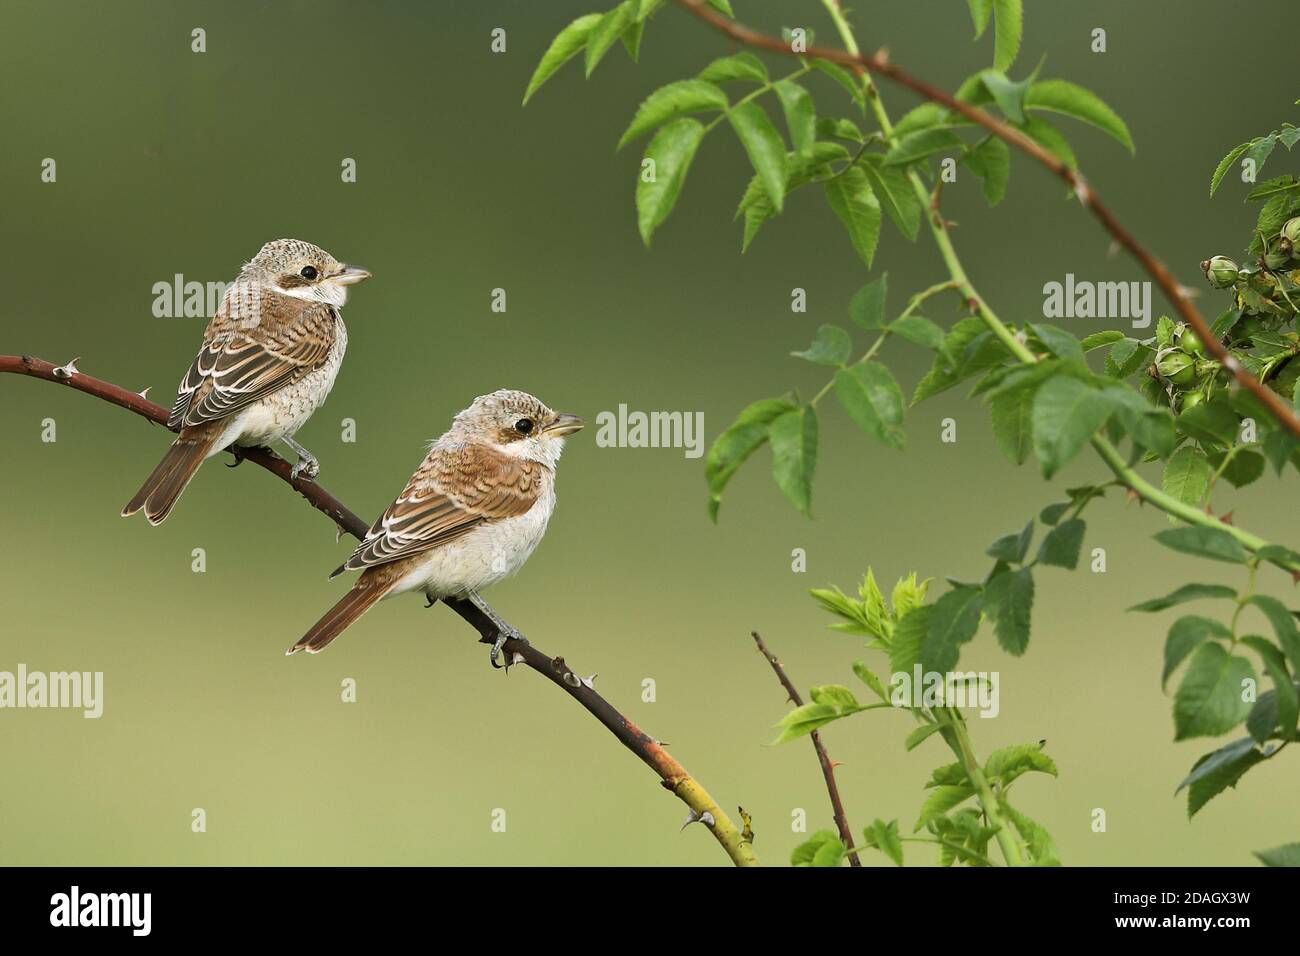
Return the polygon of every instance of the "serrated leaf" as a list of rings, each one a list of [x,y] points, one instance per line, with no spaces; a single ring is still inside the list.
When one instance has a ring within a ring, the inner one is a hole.
[[[634,22],[636,11],[632,0],[626,0],[602,16],[592,29],[586,43],[585,66],[585,73],[588,78],[611,47],[630,24]]]
[[[812,67],[830,77],[844,89],[865,112],[866,106],[865,98],[862,86],[848,70],[838,64],[819,59],[808,61]]]
[[[1006,143],[999,139],[990,137],[966,155],[965,160],[968,167],[980,178],[982,191],[989,206],[995,206],[1004,198],[1010,175],[1011,157],[1010,150]]]
[[[782,211],[786,184],[786,151],[783,141],[764,110],[754,102],[748,102],[736,106],[726,115],[763,185],[767,197],[778,214]]]
[[[978,628],[983,601],[982,590],[977,587],[955,587],[933,604],[926,634],[921,646],[921,660],[923,671],[945,673],[954,670],[959,657],[960,646],[973,638]]]
[[[992,617],[996,637],[1000,646],[1008,653],[1017,656],[1022,655],[1026,648],[1030,633],[1030,621],[1034,596],[1034,583],[1030,568],[1021,568],[1013,571],[1008,571],[994,577],[985,588],[985,613]]]
[[[995,25],[995,36],[994,69],[1006,72],[1014,62],[1019,51],[1023,32],[1023,13],[1022,0],[993,0]]]
[[[974,795],[974,788],[968,783],[951,786],[942,786],[934,788],[924,802],[913,833],[919,832],[932,820],[944,815],[950,810]]]
[[[775,83],[774,88],[781,103],[793,147],[797,152],[805,152],[810,149],[816,137],[816,110],[810,94],[802,85],[790,80],[783,80]]]
[[[849,316],[856,325],[867,330],[877,330],[885,327],[886,306],[888,287],[888,278],[887,273],[861,287],[851,298],[849,306]]]
[[[791,864],[796,867],[800,866],[831,867],[839,865],[845,854],[845,848],[837,834],[829,830],[823,830],[817,832],[792,852]]]
[[[960,150],[963,145],[962,140],[950,131],[939,129],[927,129],[901,136],[898,141],[886,154],[882,162],[885,167],[904,165],[912,163],[939,152]]]
[[[918,234],[922,210],[922,204],[905,173],[897,167],[883,167],[879,155],[871,154],[863,157],[860,167],[885,212],[903,235],[910,241],[914,241]]]
[[[1282,845],[1268,850],[1255,851],[1254,855],[1267,866],[1274,867],[1300,867],[1300,842]]]
[[[899,867],[904,866],[903,846],[899,832],[897,819],[885,824],[883,820],[876,819],[868,831],[870,843],[882,852]]]
[[[985,763],[984,772],[989,779],[1000,779],[1004,786],[1010,783],[1027,772],[1039,772],[1058,777],[1059,772],[1055,762],[1042,749],[1042,743],[1014,745],[1002,748],[991,754]]]
[[[901,389],[887,367],[874,361],[839,370],[834,376],[834,388],[840,403],[859,427],[890,447],[902,448],[905,442],[902,424],[905,401]]]
[[[1293,669],[1300,675],[1300,633],[1294,616],[1280,600],[1267,595],[1255,594],[1246,599],[1246,603],[1259,609],[1268,619],[1286,656],[1291,660]]]
[[[854,167],[824,182],[824,190],[829,204],[848,232],[852,244],[867,268],[871,267],[879,238],[881,223],[881,212],[880,205],[869,185],[865,175],[860,168]]]
[[[1058,524],[1045,536],[1038,552],[1037,559],[1039,563],[1074,570],[1077,566],[1087,524],[1082,519],[1073,518]]]
[[[643,175],[637,179],[636,198],[639,230],[644,243],[649,246],[653,233],[667,218],[676,202],[692,161],[705,133],[705,127],[695,119],[683,118],[671,122],[660,128],[647,147],[645,158],[654,161],[654,177],[648,181]]]
[[[1242,545],[1226,531],[1215,528],[1193,526],[1170,529],[1155,534],[1155,540],[1176,551],[1213,560],[1235,563],[1245,563],[1251,556]]]
[[[819,328],[811,345],[806,350],[789,353],[793,356],[816,364],[834,367],[843,365],[848,359],[852,345],[848,332],[838,326],[831,324],[823,324]]]
[[[920,663],[923,643],[929,631],[933,605],[923,605],[912,610],[901,618],[896,626],[893,639],[889,651],[891,675],[903,674],[910,676],[916,664]],[[918,706],[919,702],[909,698],[903,702],[903,706]],[[919,692],[921,688],[911,688],[910,680],[903,688]]]
[[[910,752],[935,733],[942,730],[942,725],[936,722],[932,722],[921,725],[912,731],[905,740],[905,749]]]
[[[1064,136],[1051,124],[1039,117],[1030,115],[1019,127],[1024,133],[1059,159],[1071,170],[1078,170],[1078,162],[1073,150]]]
[[[1165,466],[1162,478],[1162,488],[1164,492],[1181,502],[1193,506],[1198,506],[1208,489],[1212,471],[1208,458],[1200,449],[1190,445],[1184,445],[1171,456]]]
[[[817,419],[813,408],[805,406],[795,410],[785,412],[773,420],[769,428],[769,438],[773,453],[773,476],[782,493],[806,516],[810,516],[812,483],[816,462],[818,438]]]
[[[583,50],[593,29],[604,15],[600,13],[593,13],[576,18],[556,36],[539,62],[528,84],[523,101],[525,105],[538,88],[542,85],[570,59]]]
[[[1040,80],[1030,87],[1025,98],[1025,108],[1056,112],[1073,117],[1100,129],[1128,148],[1130,152],[1135,152],[1135,146],[1126,124],[1106,103],[1086,88],[1062,79]]]
[[[1213,172],[1210,187],[1210,196],[1213,197],[1227,171],[1250,147],[1253,141],[1248,141],[1235,147],[1220,161]]]
[[[1248,659],[1231,654],[1217,643],[1201,642],[1191,656],[1187,670],[1176,693],[1174,707],[1175,741],[1201,736],[1216,736],[1227,732],[1242,722],[1249,712],[1250,705],[1242,699],[1243,681],[1255,679],[1255,672]]]
[[[705,471],[710,493],[709,509],[711,518],[716,521],[722,493],[734,473],[755,450],[767,441],[769,424],[776,418],[797,407],[789,399],[763,399],[752,404],[742,411],[733,423],[714,441],[706,457]]]
[[[1033,430],[1032,421],[1034,394],[1033,389],[1019,389],[997,394],[991,401],[990,406],[994,436],[1000,449],[1007,458],[1019,466],[1026,460],[1032,447]]]
[[[762,61],[756,56],[746,51],[731,56],[714,59],[699,75],[699,79],[714,83],[735,80],[742,80],[764,84],[768,82],[768,73]]]
[[[1078,379],[1062,376],[1049,379],[1035,394],[1033,413],[1033,444],[1044,478],[1050,478],[1075,457],[1083,446],[1106,421],[1115,408],[1115,399],[1107,392],[1090,388]]]
[[[639,107],[631,123],[620,139],[618,145],[620,149],[628,143],[672,119],[692,113],[725,110],[729,103],[723,90],[712,83],[701,80],[682,80],[663,86],[651,93]]]
[[[975,28],[975,39],[979,39],[987,28],[993,9],[993,0],[967,0],[968,5]]]
[[[1164,650],[1164,661],[1161,679],[1162,690],[1178,666],[1204,641],[1214,638],[1231,639],[1231,631],[1219,621],[1205,617],[1189,615],[1179,618],[1171,627],[1167,635]]]
[[[1236,592],[1233,588],[1222,585],[1192,583],[1184,585],[1167,595],[1140,603],[1128,609],[1132,611],[1151,612],[1161,611],[1186,602],[1206,598],[1236,599]]]
[[[1245,737],[1200,758],[1187,778],[1179,785],[1178,790],[1188,787],[1188,818],[1192,817],[1211,799],[1230,787],[1235,787],[1240,778],[1252,767],[1266,758],[1256,747],[1253,738]]]

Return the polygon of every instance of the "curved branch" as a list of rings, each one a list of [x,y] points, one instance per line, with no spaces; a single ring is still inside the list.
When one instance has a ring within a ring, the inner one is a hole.
[[[858,868],[862,865],[854,844],[834,773],[834,769],[838,764],[830,758],[821,740],[819,729],[809,733],[821,767],[831,803],[834,820],[851,865]],[[786,673],[780,661],[768,648],[757,631],[752,631],[751,635],[761,653],[768,662],[792,703],[797,707],[803,706],[803,701],[795,686]]]
[[[957,100],[953,95],[916,78],[891,62],[884,51],[869,55],[813,45],[798,54],[782,39],[767,35],[730,20],[703,5],[703,0],[677,0],[678,4],[741,44],[779,54],[825,60],[886,77],[931,101],[947,107],[988,130],[992,134],[1039,162],[1069,185],[1081,203],[1094,214],[1113,238],[1136,258],[1218,362],[1261,402],[1273,417],[1290,432],[1300,439],[1300,419],[1282,397],[1255,378],[1219,341],[1185,292],[1163,263],[1137,241],[1100,200],[1081,172],[1075,170],[1023,133],[976,106]]]
[[[660,743],[639,728],[596,692],[589,681],[575,675],[562,657],[551,657],[530,643],[510,639],[503,645],[507,661],[522,663],[564,690],[660,777],[662,785],[690,807],[692,821],[703,821],[736,866],[758,866],[749,835],[740,831],[712,797]],[[136,393],[78,371],[74,361],[61,368],[35,357],[0,355],[0,373],[15,373],[65,385],[121,407],[155,423],[166,426],[169,410]],[[341,530],[361,539],[370,525],[314,481],[291,478],[291,464],[266,448],[249,448],[231,452],[239,459],[252,461],[286,481],[314,507],[330,517]],[[482,643],[493,644],[499,633],[489,617],[468,601],[450,599],[443,601],[478,631]]]

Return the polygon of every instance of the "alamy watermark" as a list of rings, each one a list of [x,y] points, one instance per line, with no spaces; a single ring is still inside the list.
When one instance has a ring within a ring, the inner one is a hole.
[[[1067,273],[1064,283],[1053,281],[1043,285],[1044,302],[1043,312],[1044,318],[1092,318],[1129,319],[1134,329],[1147,328],[1151,323],[1152,295],[1151,282],[1097,282],[1075,279],[1074,273]]]
[[[17,708],[81,709],[85,718],[96,719],[102,716],[104,703],[103,688],[103,672],[51,672],[29,671],[24,663],[18,663],[16,672],[0,671],[0,709]]]
[[[924,671],[918,662],[911,672],[899,671],[892,674],[890,680],[890,701],[893,706],[902,708],[915,707],[951,707],[959,709],[977,709],[981,718],[994,718],[1000,712],[1000,672],[944,672]]]
[[[597,425],[596,444],[600,447],[643,448],[683,448],[687,459],[701,458],[704,451],[704,412],[656,411],[629,411],[627,404],[619,404],[617,412],[603,411],[598,413],[595,420]]]

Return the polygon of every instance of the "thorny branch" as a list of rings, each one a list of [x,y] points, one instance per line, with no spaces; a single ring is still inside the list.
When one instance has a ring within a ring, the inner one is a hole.
[[[1118,243],[1130,252],[1161,289],[1215,359],[1264,405],[1272,416],[1293,435],[1300,438],[1300,420],[1282,397],[1250,374],[1213,334],[1203,317],[1167,267],[1132,235],[1105,206],[1079,170],[1074,169],[1025,134],[982,109],[956,99],[952,94],[917,78],[893,63],[884,49],[872,55],[813,45],[798,53],[783,39],[761,33],[731,20],[704,5],[704,0],[676,0],[677,3],[737,42],[774,53],[838,63],[859,71],[884,76],[926,99],[949,108],[981,126],[1000,139],[1028,155],[1062,179]]]
[[[595,691],[590,678],[584,680],[574,673],[562,657],[550,657],[532,644],[511,639],[503,645],[508,661],[522,663],[563,689],[660,777],[662,785],[690,807],[690,822],[703,822],[736,866],[758,866],[747,827],[743,834],[711,796],[659,742],[640,729]],[[0,356],[0,371],[21,374],[66,385],[121,407],[165,427],[169,410],[136,393],[78,371],[75,360],[59,367],[33,356]],[[287,482],[315,508],[329,516],[342,531],[361,539],[370,525],[314,481],[291,478],[291,464],[266,448],[240,449],[236,458],[252,461]],[[487,615],[467,601],[446,599],[445,603],[479,632],[481,643],[494,644],[498,631]]]
[[[858,867],[862,865],[855,850],[851,829],[848,823],[833,770],[838,764],[830,758],[823,744],[818,730],[813,730],[810,736],[818,758],[826,784],[837,829],[841,840],[848,854],[851,867]],[[803,701],[797,689],[786,673],[780,661],[767,647],[758,632],[754,631],[751,635],[761,653],[768,662],[792,703],[797,707],[802,706]]]

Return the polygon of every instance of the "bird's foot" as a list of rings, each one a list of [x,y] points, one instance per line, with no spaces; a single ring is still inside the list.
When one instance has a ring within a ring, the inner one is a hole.
[[[301,453],[298,461],[291,470],[291,480],[297,480],[301,475],[310,481],[315,479],[320,473],[320,465],[318,460],[309,453]]]
[[[438,602],[433,596],[426,593],[426,603],[425,607],[428,608],[432,607]]]
[[[491,667],[497,669],[504,667],[507,671],[513,661],[509,660],[503,665],[497,663],[503,647],[507,641],[512,640],[526,645],[529,641],[517,630],[509,626],[498,629],[497,637],[491,649],[490,656]]]

